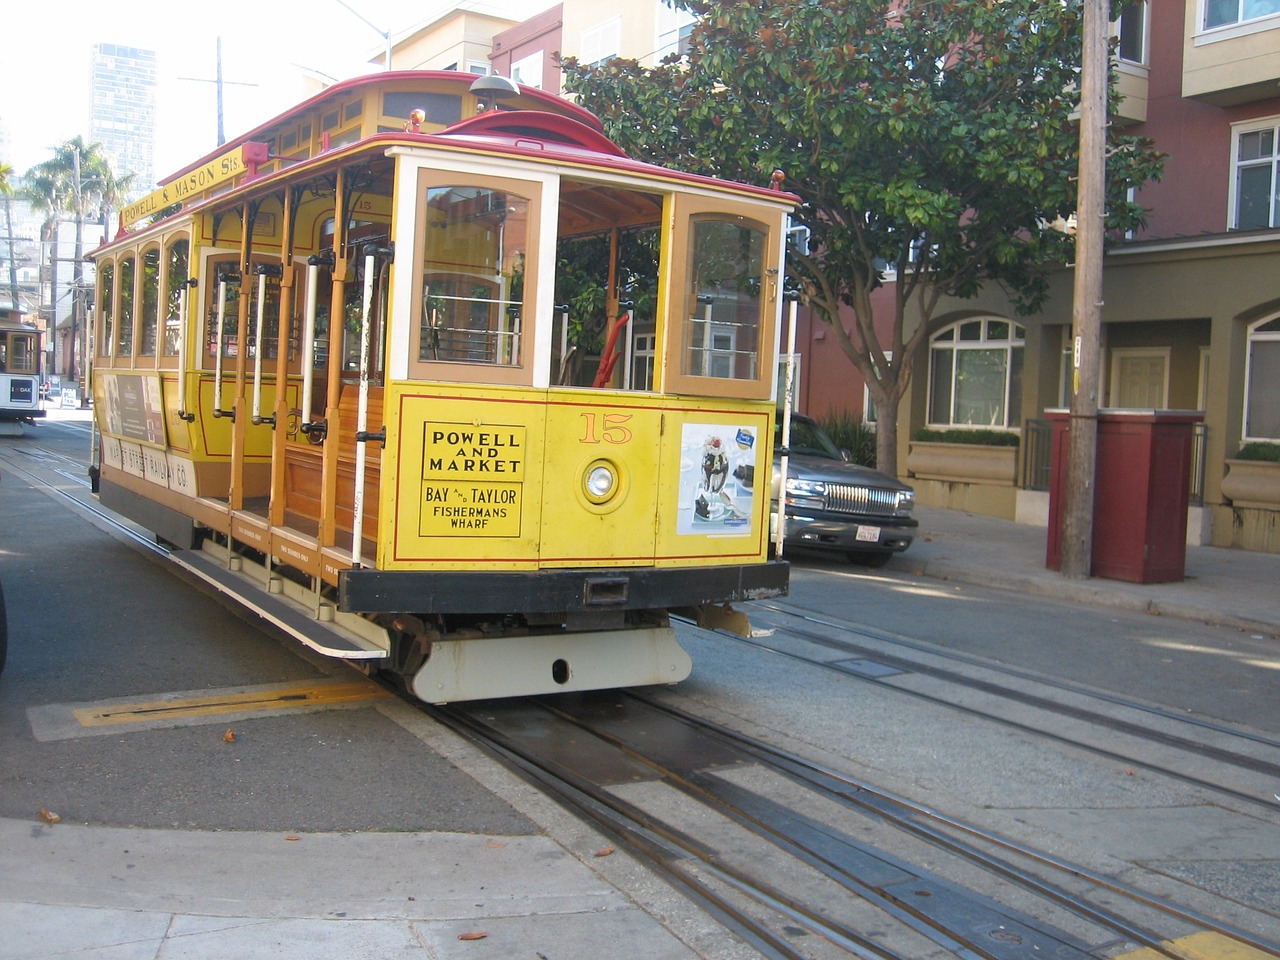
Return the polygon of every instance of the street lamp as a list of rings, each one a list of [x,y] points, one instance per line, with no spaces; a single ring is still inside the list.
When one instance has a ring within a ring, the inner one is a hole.
[[[392,35],[389,30],[384,31],[343,0],[335,0],[342,6],[381,36],[385,43],[385,49],[384,70],[388,71],[392,69],[391,63],[392,57]]]

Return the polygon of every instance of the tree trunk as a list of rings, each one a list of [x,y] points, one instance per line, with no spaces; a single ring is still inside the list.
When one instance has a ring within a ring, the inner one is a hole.
[[[899,399],[896,390],[887,393],[884,404],[877,401],[876,412],[876,468],[894,478],[898,478],[897,445]]]

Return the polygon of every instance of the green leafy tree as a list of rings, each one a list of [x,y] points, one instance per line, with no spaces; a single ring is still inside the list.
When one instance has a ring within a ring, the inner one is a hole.
[[[565,60],[565,87],[604,121],[608,134],[632,155],[693,172],[765,184],[775,168],[804,203],[794,218],[812,232],[808,251],[791,250],[791,281],[864,378],[878,411],[877,461],[883,470],[896,471],[898,407],[912,376],[912,364],[942,297],[974,297],[985,282],[1000,282],[1021,313],[1031,313],[1045,300],[1048,269],[1071,259],[1073,240],[1059,226],[1075,209],[1078,139],[1072,113],[1081,47],[1082,0],[757,0],[677,0],[701,16],[690,37],[688,56],[648,68],[620,58],[591,69]],[[1111,129],[1108,222],[1117,231],[1139,226],[1143,210],[1126,200],[1126,189],[1159,175],[1161,160],[1148,143]],[[897,275],[890,296],[872,297],[889,270]],[[920,321],[907,330],[909,313]]]
[[[0,196],[8,197],[13,195],[13,188],[10,182],[10,178],[12,174],[12,168],[10,164],[4,163],[0,163]]]

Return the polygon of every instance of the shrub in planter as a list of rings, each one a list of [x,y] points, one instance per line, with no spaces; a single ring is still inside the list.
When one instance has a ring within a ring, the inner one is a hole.
[[[819,419],[819,423],[838,447],[849,451],[854,464],[876,468],[876,430],[856,416],[847,412],[829,413],[824,417]]]
[[[1280,443],[1256,441],[1244,444],[1237,453],[1235,459],[1242,460],[1270,462],[1280,463]]]
[[[1019,446],[1020,436],[1016,432],[987,429],[960,429],[948,430],[924,428],[917,431],[914,437],[916,441],[927,442],[998,446]]]

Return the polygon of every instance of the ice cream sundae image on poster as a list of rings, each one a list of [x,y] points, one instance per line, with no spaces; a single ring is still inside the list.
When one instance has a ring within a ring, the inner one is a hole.
[[[681,450],[680,503],[677,532],[683,534],[750,535],[753,508],[754,467],[756,451],[756,428],[721,424],[702,424],[688,423],[683,426]]]

